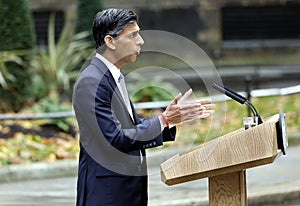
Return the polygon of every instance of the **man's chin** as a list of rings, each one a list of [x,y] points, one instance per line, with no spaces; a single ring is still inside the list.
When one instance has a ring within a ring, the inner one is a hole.
[[[131,55],[130,55],[128,59],[129,59],[130,63],[132,63],[136,61],[137,59],[137,54],[133,54]]]
[[[126,57],[122,59],[123,64],[127,64],[136,62],[137,58],[137,54],[131,54],[133,55],[126,56]]]

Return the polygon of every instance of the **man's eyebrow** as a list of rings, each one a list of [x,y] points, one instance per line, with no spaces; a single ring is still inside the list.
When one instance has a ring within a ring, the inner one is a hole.
[[[141,29],[137,29],[131,32],[129,33],[133,33],[141,31],[139,30]]]
[[[125,32],[126,33],[123,33],[123,35],[127,35],[126,36],[131,34],[138,33],[140,32],[140,28],[139,27],[137,28],[133,28],[133,30],[131,31],[127,31],[128,33]],[[124,32],[126,30],[126,28],[122,31]],[[120,35],[122,33],[121,31]]]
[[[126,34],[127,35],[137,34],[141,31],[139,30],[135,30],[137,31],[132,31]]]

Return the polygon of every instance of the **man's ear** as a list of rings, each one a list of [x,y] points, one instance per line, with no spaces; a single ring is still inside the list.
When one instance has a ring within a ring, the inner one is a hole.
[[[107,47],[113,50],[116,48],[115,45],[115,41],[113,37],[109,35],[107,35],[104,37],[104,41]]]

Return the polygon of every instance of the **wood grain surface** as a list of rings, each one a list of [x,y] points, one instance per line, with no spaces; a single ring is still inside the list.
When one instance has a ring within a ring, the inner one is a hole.
[[[215,176],[244,170],[244,169],[266,164],[272,163],[275,159],[281,153],[278,149],[276,124],[279,118],[279,115],[274,115],[265,122],[264,123],[246,130],[242,128],[210,141],[202,144],[183,153],[174,156],[161,164],[161,180],[168,185],[172,185],[202,178]]]

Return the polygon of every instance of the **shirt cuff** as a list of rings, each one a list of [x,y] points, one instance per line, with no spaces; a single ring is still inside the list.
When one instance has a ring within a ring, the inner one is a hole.
[[[160,114],[158,117],[161,127],[161,131],[163,131],[166,126],[166,124],[164,120],[162,118]]]

